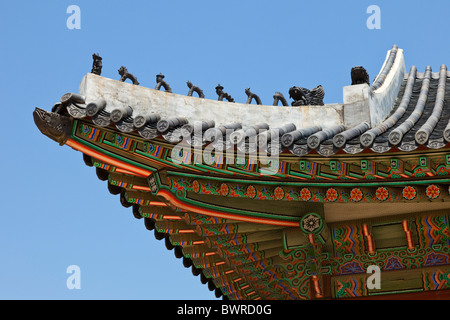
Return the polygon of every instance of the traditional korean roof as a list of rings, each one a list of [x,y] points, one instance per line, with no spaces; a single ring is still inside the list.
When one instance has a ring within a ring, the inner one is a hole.
[[[261,138],[268,142],[263,146],[267,151],[279,153],[288,152],[298,156],[312,153],[327,157],[340,152],[351,154],[366,152],[384,153],[390,150],[410,151],[420,148],[438,149],[444,147],[450,139],[450,131],[448,107],[445,102],[449,95],[448,90],[449,83],[447,69],[444,64],[438,72],[433,72],[429,66],[421,74],[414,65],[401,81],[401,86],[390,112],[383,121],[372,125],[368,119],[358,124],[350,126],[344,123],[327,126],[314,125],[301,127],[291,122],[277,125],[258,122],[242,124],[238,122],[218,124],[213,119],[205,118],[190,122],[186,117],[174,115],[164,118],[153,110],[135,111],[132,106],[117,108],[106,108],[106,101],[101,99],[90,103],[80,100],[66,98],[69,103],[67,110],[72,117],[78,119],[90,118],[94,124],[104,128],[113,124],[120,132],[127,133],[135,132],[148,141],[160,137],[172,144],[176,144],[185,139],[190,143],[204,146],[217,138],[223,143],[225,149],[238,145],[242,150],[257,150],[256,141]],[[368,90],[371,94],[382,86],[395,61],[398,48],[394,47],[380,73]],[[254,136],[254,142],[242,142],[244,138],[248,139]],[[229,105],[235,102],[222,102]],[[226,129],[231,134],[225,135]],[[272,142],[277,138],[276,145]]]
[[[371,85],[364,77],[344,89],[344,103],[320,104],[324,91],[320,86],[312,90],[295,89],[294,100],[303,93],[304,100],[295,100],[290,107],[280,92],[275,93],[273,105],[263,105],[258,97],[246,89],[249,98],[245,104],[236,102],[220,85],[216,87],[218,100],[207,99],[200,88],[188,83],[190,89],[187,96],[173,93],[162,74],[158,75],[155,89],[141,87],[133,75],[128,75],[134,84],[104,78],[92,73],[85,75],[79,93],[66,93],[50,112],[37,108],[34,113],[35,121],[41,132],[61,144],[82,152],[85,163],[94,168],[99,179],[107,182],[109,192],[118,195],[123,206],[132,208],[134,218],[143,219],[145,227],[167,246],[216,296],[231,299],[301,299],[362,297],[378,293],[364,287],[365,271],[372,263],[380,266],[390,279],[409,278],[404,286],[392,286],[381,293],[412,291],[420,292],[448,288],[450,239],[448,210],[450,161],[447,148],[450,140],[448,72],[444,64],[437,73],[428,67],[421,73],[413,65],[407,74],[402,50],[395,46],[388,52],[380,72]],[[316,105],[301,105],[305,101],[313,101]],[[128,77],[122,67],[122,81]],[[210,147],[216,151],[203,156]],[[253,98],[258,105],[250,105]]]

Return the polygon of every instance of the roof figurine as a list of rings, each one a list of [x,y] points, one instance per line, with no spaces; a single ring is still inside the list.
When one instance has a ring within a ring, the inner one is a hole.
[[[160,90],[161,86],[162,87],[164,88],[166,92],[170,92],[171,93],[172,91],[170,87],[167,82],[163,80],[165,77],[164,75],[160,73],[161,74],[156,75],[156,82],[157,84],[155,88],[156,90]]]
[[[123,82],[127,79],[131,80],[134,85],[139,85],[139,83],[137,79],[133,74],[129,73],[126,67],[125,66],[121,66],[118,71],[119,75],[121,75],[121,79],[119,81]]]
[[[324,105],[323,100],[325,93],[322,86],[320,85],[310,90],[305,88],[299,87],[294,86],[289,89],[290,98],[294,99],[291,106],[314,105]]]
[[[92,55],[93,59],[93,66],[91,72],[92,73],[100,76],[101,75],[102,67],[102,57],[97,53],[95,53]]]
[[[280,92],[276,92],[273,97],[274,99],[273,106],[277,106],[280,100],[283,106],[289,106],[289,105],[283,94]]]
[[[195,92],[198,94],[199,98],[205,98],[205,96],[203,92],[199,87],[194,85],[189,81],[187,81],[187,85],[189,89],[188,96],[192,96],[194,91]]]
[[[361,66],[356,66],[351,69],[351,81],[352,79],[351,85],[364,84],[364,83],[370,85],[369,79],[369,75],[366,69]]]
[[[256,100],[255,101],[257,105],[262,105],[261,101],[259,97],[259,96],[254,93],[250,91],[250,88],[246,88],[245,91],[245,93],[248,97],[246,104],[251,104],[252,100]]]
[[[218,101],[223,101],[223,99],[225,99],[229,101],[227,102],[234,102],[234,99],[227,93],[223,91],[224,87],[220,85],[220,82],[216,87],[216,93],[218,96]]]

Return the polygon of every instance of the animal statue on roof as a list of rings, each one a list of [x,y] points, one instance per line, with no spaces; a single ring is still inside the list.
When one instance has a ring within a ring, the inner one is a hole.
[[[100,57],[98,53],[95,53],[92,55],[93,59],[93,66],[91,72],[92,73],[97,75],[101,75],[102,65],[102,57]]]
[[[273,106],[277,106],[280,101],[284,107],[289,105],[286,100],[284,96],[281,92],[276,92],[273,97],[274,99]]]
[[[235,102],[233,98],[227,93],[223,91],[224,87],[219,84],[218,85],[215,89],[216,89],[216,93],[218,96],[218,101],[223,101],[224,98],[230,102]]]
[[[313,105],[324,105],[323,99],[325,94],[323,87],[320,85],[310,90],[302,87],[297,87],[295,86],[290,88],[289,91],[290,98],[293,98],[292,106]]]
[[[259,96],[254,93],[250,91],[250,88],[246,88],[245,91],[245,93],[248,97],[246,104],[251,104],[252,100],[254,99],[257,105],[261,105],[262,103],[259,97]]]
[[[171,93],[172,91],[170,87],[166,81],[162,79],[166,78],[165,77],[164,75],[160,73],[161,74],[156,75],[156,82],[157,84],[155,88],[156,90],[160,90],[162,86],[163,88],[164,86],[165,91]]]
[[[356,66],[351,69],[351,74],[352,84],[350,85],[355,85],[362,84],[366,83],[366,84],[370,85],[369,81],[369,77],[368,73],[365,68],[364,68],[361,66]]]
[[[187,86],[189,87],[189,91],[187,95],[189,96],[193,96],[193,92],[196,92],[199,96],[199,98],[205,98],[205,96],[203,92],[199,87],[194,85],[189,81],[187,81]]]
[[[120,81],[123,82],[127,79],[131,80],[134,85],[139,85],[139,82],[138,82],[136,77],[132,74],[128,72],[127,68],[123,66],[122,65],[118,71],[121,76],[121,77]]]

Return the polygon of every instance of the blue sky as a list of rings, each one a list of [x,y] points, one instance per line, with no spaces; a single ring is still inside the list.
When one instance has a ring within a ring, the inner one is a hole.
[[[244,89],[248,87],[260,96],[263,104],[272,104],[274,92],[279,91],[288,96],[288,89],[293,85],[312,88],[320,84],[325,88],[325,103],[342,102],[342,87],[350,84],[350,71],[353,66],[362,65],[368,70],[371,82],[378,73],[388,50],[395,44],[404,49],[407,71],[414,63],[422,73],[428,64],[437,72],[441,64],[450,64],[450,44],[445,37],[449,28],[447,20],[450,5],[448,1],[385,0],[260,1],[110,1],[1,1],[0,6],[0,54],[3,122],[0,128],[2,144],[1,153],[2,174],[0,213],[0,299],[215,299],[214,294],[185,268],[180,260],[145,228],[142,220],[136,220],[129,209],[121,207],[118,196],[109,195],[106,183],[97,179],[94,169],[84,165],[81,154],[66,146],[62,147],[41,134],[33,123],[32,112],[36,106],[49,110],[65,92],[77,92],[82,77],[92,69],[92,53],[97,52],[103,57],[103,76],[119,80],[117,69],[123,64],[136,76],[142,86],[154,88],[156,75],[163,72],[174,93],[187,94],[187,80],[202,88],[207,98],[217,99],[214,88],[219,82],[238,103],[247,101]],[[66,286],[68,265],[78,265],[81,269],[81,290],[69,290]],[[70,5],[78,5],[81,11],[81,30],[70,30],[65,23],[70,15],[65,12]],[[370,15],[366,11],[371,4],[381,8],[381,30],[369,30],[365,23]]]

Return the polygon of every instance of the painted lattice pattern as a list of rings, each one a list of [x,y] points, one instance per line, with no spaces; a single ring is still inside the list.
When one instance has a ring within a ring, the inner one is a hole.
[[[365,253],[365,248],[362,227],[358,225],[354,224],[349,224],[338,227],[332,228],[332,236],[334,248],[336,256],[340,257],[349,254],[356,255],[360,255]]]
[[[448,268],[440,269],[436,269],[427,269],[422,272],[424,286],[424,290],[428,291],[431,290],[437,290],[450,289],[450,271]]]
[[[362,276],[351,276],[335,279],[334,286],[335,290],[334,294],[336,298],[352,298],[366,296],[368,292],[365,282],[365,278]]]
[[[425,215],[417,218],[416,222],[419,241],[421,247],[430,247],[436,244],[441,244],[450,245],[450,238],[448,216],[444,215]]]

